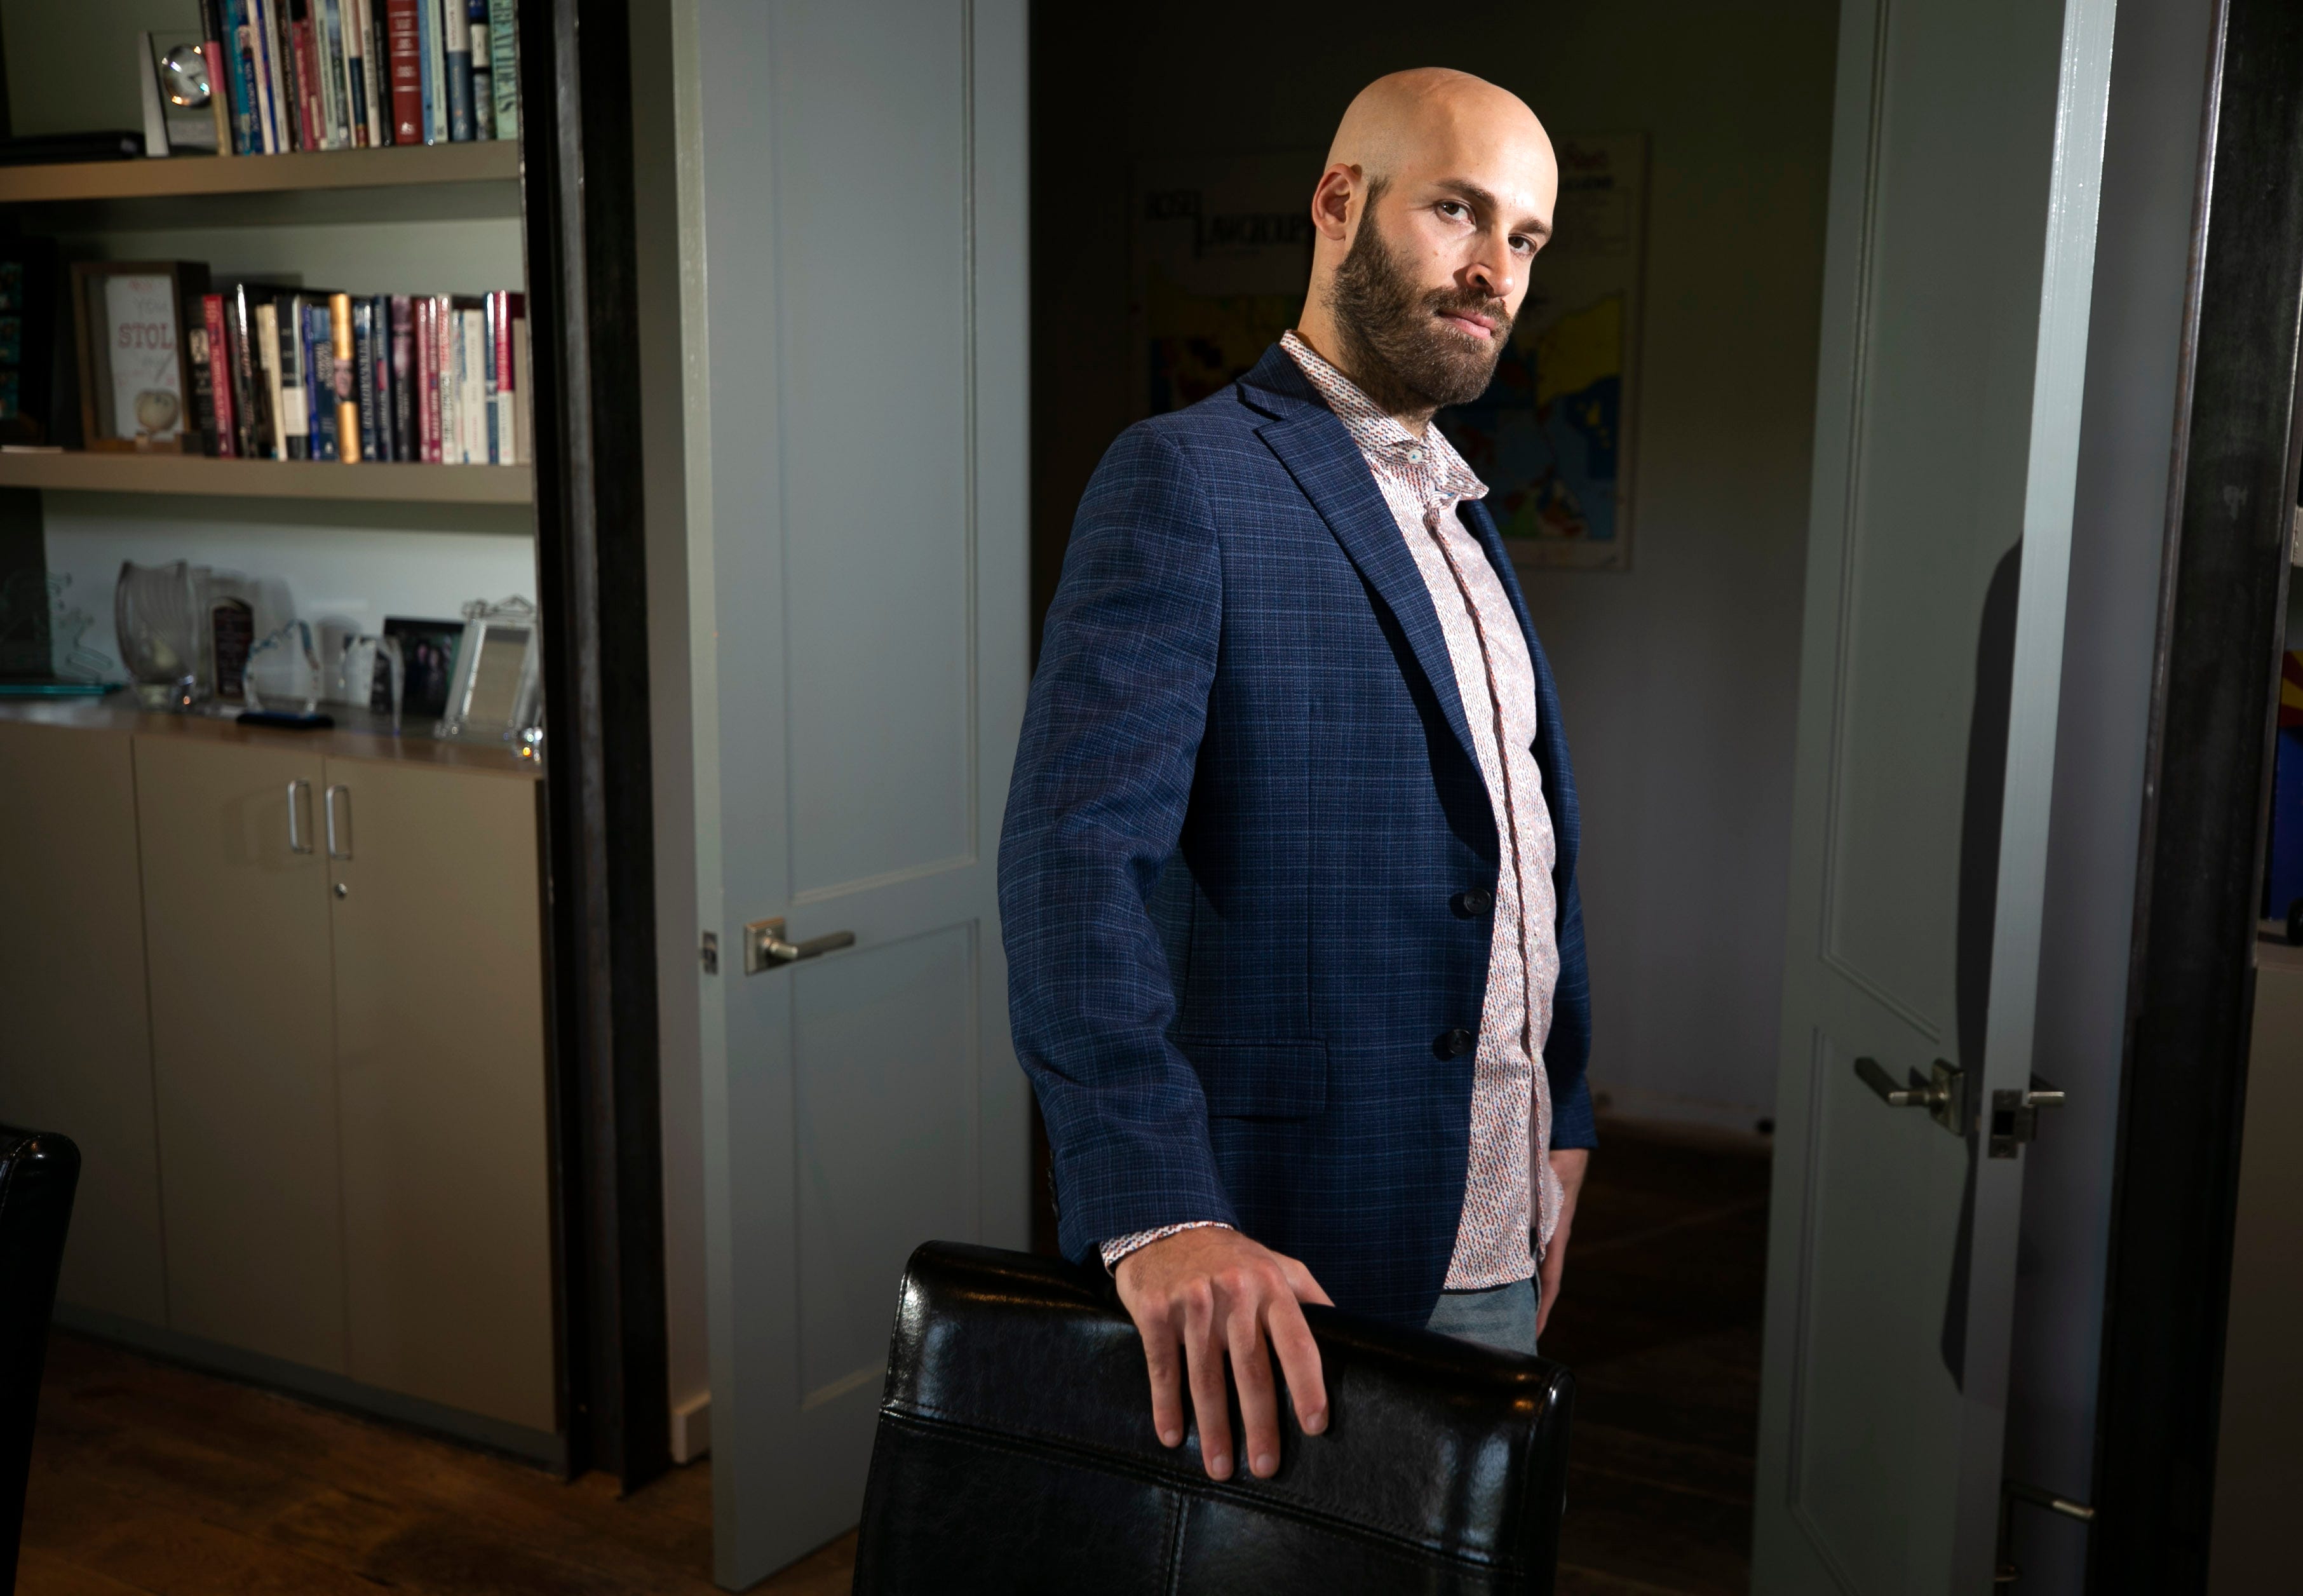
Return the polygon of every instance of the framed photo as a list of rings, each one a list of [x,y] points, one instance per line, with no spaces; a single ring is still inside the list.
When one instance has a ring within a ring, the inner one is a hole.
[[[207,269],[202,264],[183,262],[137,263],[78,262],[71,269],[78,346],[85,447],[91,451],[202,452],[201,420],[191,413],[194,390],[184,307],[207,291]]]
[[[437,722],[446,714],[458,652],[467,624],[460,621],[439,621],[393,616],[385,618],[384,635],[399,642],[403,663],[403,714],[412,720]],[[370,708],[377,713],[387,713],[391,707],[388,675],[384,663],[379,660],[372,687]]]
[[[464,633],[458,644],[447,707],[434,731],[438,737],[514,741],[539,722],[541,707],[541,653],[537,611],[526,600],[513,597],[494,604],[478,601],[465,606]]]

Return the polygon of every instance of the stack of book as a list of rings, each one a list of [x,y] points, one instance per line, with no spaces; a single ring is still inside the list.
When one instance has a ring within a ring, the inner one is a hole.
[[[231,152],[246,155],[519,138],[515,0],[199,0],[212,81],[228,103]]]
[[[207,453],[244,458],[508,465],[532,463],[528,325],[524,294],[371,296],[243,283],[198,301],[205,355],[192,364],[191,413]]]

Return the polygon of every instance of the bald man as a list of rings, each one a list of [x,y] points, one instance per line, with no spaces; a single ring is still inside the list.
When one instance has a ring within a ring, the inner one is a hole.
[[[1312,197],[1313,270],[1303,322],[1232,387],[1186,410],[1130,427],[1109,451],[1081,502],[1032,688],[1004,828],[999,872],[1015,1040],[1047,1120],[1064,1252],[1109,1267],[1145,1342],[1155,1430],[1169,1447],[1184,1442],[1186,1387],[1209,1475],[1233,1474],[1225,1368],[1238,1384],[1247,1467],[1270,1475],[1281,1447],[1270,1344],[1304,1433],[1324,1430],[1328,1402],[1301,1302],[1320,1302],[1529,1354],[1555,1300],[1593,1125],[1584,1071],[1590,1029],[1575,862],[1578,815],[1555,688],[1479,481],[1430,421],[1438,409],[1479,397],[1490,380],[1551,224],[1558,173],[1545,130],[1517,97],[1467,74],[1426,69],[1379,79],[1348,107]]]

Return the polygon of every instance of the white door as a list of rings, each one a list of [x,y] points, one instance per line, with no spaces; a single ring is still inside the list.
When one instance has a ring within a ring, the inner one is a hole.
[[[2019,1146],[1992,1146],[1995,1115],[2029,1085],[2078,436],[2113,20],[2113,0],[1845,0],[1842,13],[1799,730],[1793,874],[1779,1085],[1753,1586],[1768,1596],[1988,1591],[2022,1166]],[[1939,1060],[1959,1073],[1937,1118],[1928,1104]]]
[[[749,1584],[856,1523],[902,1264],[930,1237],[1023,1246],[1028,1229],[1027,1089],[1011,1054],[994,882],[997,841],[1026,681],[1025,8],[1022,0],[698,0],[676,10],[700,920],[718,939],[718,973],[703,979],[703,1099],[716,1575],[730,1589]],[[747,973],[745,925],[774,917],[796,947],[850,932],[854,944]]]

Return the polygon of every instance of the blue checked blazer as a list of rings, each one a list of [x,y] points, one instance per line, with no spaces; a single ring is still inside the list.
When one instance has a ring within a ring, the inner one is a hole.
[[[1285,351],[1275,346],[1241,382],[1191,409],[1133,426],[1111,446],[1083,497],[1032,685],[1003,829],[999,874],[1014,1039],[1049,1127],[1063,1252],[1084,1261],[1101,1240],[1179,1221],[1218,1219],[1304,1262],[1340,1305],[1409,1324],[1429,1318],[1451,1256],[1465,1187],[1473,1054],[1449,1048],[1450,1030],[1477,1031],[1483,1006],[1491,924],[1463,895],[1496,886],[1499,837],[1436,612],[1416,563],[1355,444]],[[1465,510],[1528,635],[1542,730],[1535,748],[1556,833],[1560,972],[1546,1056],[1558,1147],[1591,1145],[1587,968],[1575,872],[1580,822],[1555,685],[1491,517],[1476,502]]]

